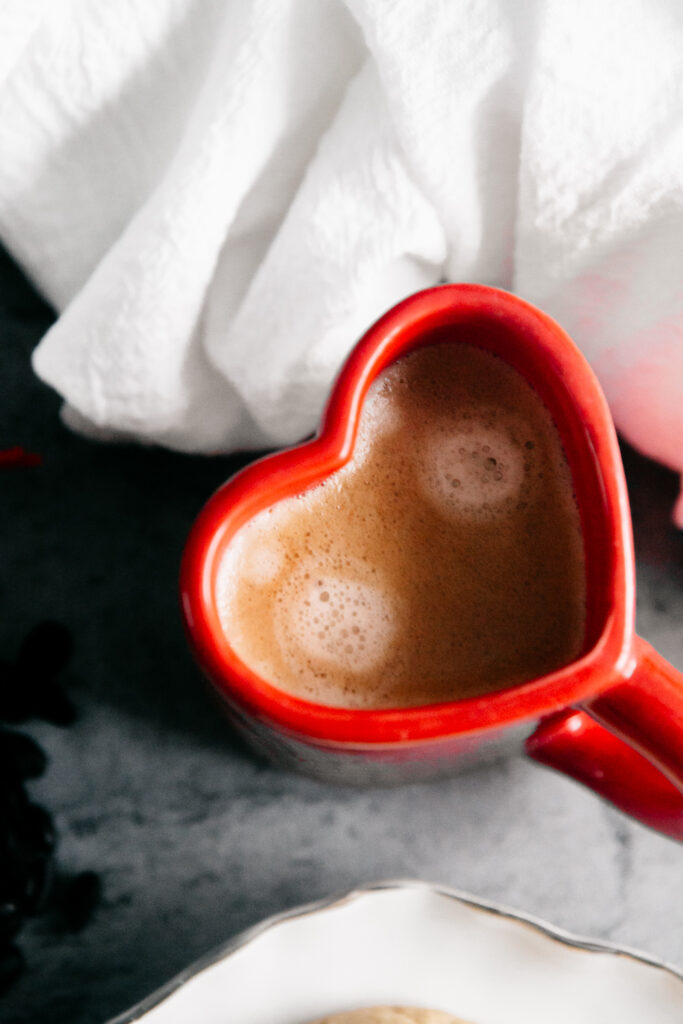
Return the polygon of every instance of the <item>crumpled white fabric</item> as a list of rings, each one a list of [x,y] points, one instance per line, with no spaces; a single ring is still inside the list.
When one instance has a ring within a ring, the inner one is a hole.
[[[619,429],[640,450],[683,470],[683,11],[680,0],[237,0],[10,0],[0,13],[0,237],[61,314],[34,354],[35,371],[64,396],[66,422],[97,437],[131,437],[187,451],[211,452],[292,442],[312,430],[338,365],[364,328],[397,299],[444,279],[484,282],[513,290],[556,317],[585,351],[603,383]]]

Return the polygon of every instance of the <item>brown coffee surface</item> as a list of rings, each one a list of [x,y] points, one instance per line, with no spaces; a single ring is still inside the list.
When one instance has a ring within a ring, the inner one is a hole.
[[[412,352],[385,370],[373,384],[364,405],[352,461],[322,483],[259,514],[239,531],[228,547],[219,570],[217,590],[219,613],[228,641],[241,659],[270,683],[297,696],[329,705],[365,708],[417,705],[466,698],[530,680],[573,661],[582,649],[585,620],[585,570],[581,528],[568,465],[550,413],[527,382],[502,359],[465,343],[432,345]]]

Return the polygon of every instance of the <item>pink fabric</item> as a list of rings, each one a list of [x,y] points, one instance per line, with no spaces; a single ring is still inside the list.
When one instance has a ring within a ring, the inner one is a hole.
[[[597,360],[595,368],[601,380],[616,423],[624,437],[633,444],[645,449],[649,455],[675,470],[680,470],[682,462],[683,432],[683,371],[681,367],[681,354],[683,350],[683,317],[677,316],[671,323],[665,320],[640,336],[640,347],[629,365],[623,366],[623,353],[618,349],[608,350]],[[683,528],[683,488],[674,509],[674,521],[679,528]]]

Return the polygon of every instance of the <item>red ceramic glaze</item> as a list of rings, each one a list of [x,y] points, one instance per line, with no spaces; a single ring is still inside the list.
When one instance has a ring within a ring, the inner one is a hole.
[[[319,434],[313,440],[251,464],[220,488],[204,507],[190,534],[181,569],[182,606],[190,643],[199,662],[226,703],[234,720],[254,745],[282,762],[326,778],[358,782],[423,778],[454,769],[498,750],[511,737],[537,760],[561,769],[646,823],[677,838],[683,838],[683,677],[634,633],[634,567],[628,499],[614,426],[597,380],[579,350],[557,324],[533,306],[508,293],[477,285],[446,285],[413,295],[388,312],[367,332],[349,356],[330,397]],[[501,356],[530,382],[554,416],[571,468],[582,521],[587,567],[587,624],[585,648],[580,658],[558,671],[497,693],[450,703],[373,711],[330,707],[294,698],[257,676],[237,656],[222,632],[214,598],[217,571],[225,548],[240,527],[261,510],[317,484],[347,462],[352,455],[362,402],[372,381],[388,365],[414,348],[438,342],[468,342]]]

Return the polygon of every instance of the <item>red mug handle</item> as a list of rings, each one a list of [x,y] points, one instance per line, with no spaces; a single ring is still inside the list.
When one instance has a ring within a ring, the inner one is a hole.
[[[528,755],[539,762],[564,772],[643,823],[679,841],[683,841],[683,674],[674,668],[645,641],[636,637],[634,667],[631,675],[600,694],[583,702],[580,709],[569,709],[544,719],[525,745]]]

